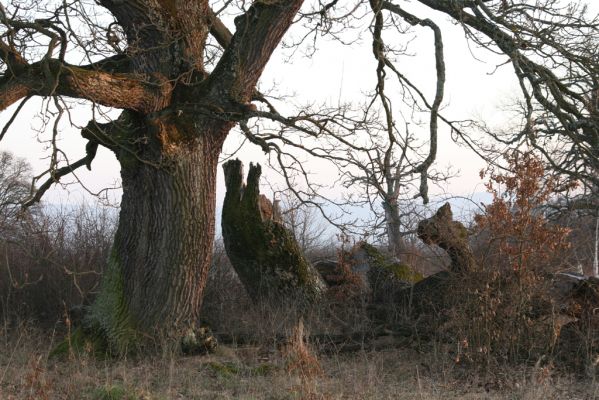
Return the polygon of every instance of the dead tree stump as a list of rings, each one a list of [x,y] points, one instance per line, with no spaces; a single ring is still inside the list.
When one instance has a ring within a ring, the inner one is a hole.
[[[225,178],[226,190],[222,214],[222,231],[226,252],[241,281],[252,299],[256,301],[289,299],[293,301],[313,301],[325,291],[326,285],[317,271],[303,255],[291,232],[276,218],[277,213],[268,199],[259,193],[259,183],[261,168],[259,164],[250,164],[247,180],[247,184],[243,184],[243,164],[238,160],[231,160],[223,165]]]
[[[453,216],[449,203],[445,203],[432,217],[421,221],[418,226],[418,236],[425,244],[436,244],[447,252],[451,260],[450,271],[457,273],[464,273],[475,269],[476,263],[474,256],[468,242],[468,233],[466,228],[458,221],[453,221]]]

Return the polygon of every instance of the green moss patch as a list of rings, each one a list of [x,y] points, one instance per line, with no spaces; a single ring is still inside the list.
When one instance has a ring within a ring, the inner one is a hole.
[[[54,348],[49,355],[50,358],[61,358],[69,356],[71,354],[84,354],[91,355],[97,358],[101,358],[105,357],[108,351],[107,343],[102,336],[87,332],[82,328],[80,327],[76,329]]]
[[[207,366],[215,375],[227,378],[231,377],[240,373],[240,367],[234,363],[228,362],[222,363],[214,361],[207,363]]]
[[[409,265],[401,263],[392,263],[394,264],[389,264],[384,267],[392,272],[397,279],[411,283],[415,283],[420,281],[425,278],[423,275],[413,270]]]
[[[380,268],[392,272],[394,276],[399,280],[414,283],[421,281],[424,277],[423,275],[413,270],[413,268],[404,263],[400,263],[392,262],[386,258],[384,254],[371,244],[363,242],[358,245],[368,256],[370,267],[373,268]]]
[[[108,263],[108,267],[104,274],[102,284],[102,288],[93,305],[90,312],[86,317],[84,323],[86,331],[92,332],[105,339],[110,350],[117,354],[124,354],[136,350],[140,344],[139,342],[140,338],[129,314],[124,293],[124,283],[117,250],[113,248],[111,256]]]

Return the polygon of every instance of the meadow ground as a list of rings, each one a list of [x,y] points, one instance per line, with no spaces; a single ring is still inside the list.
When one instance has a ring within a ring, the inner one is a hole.
[[[591,379],[566,375],[548,367],[489,368],[483,369],[456,363],[455,355],[441,345],[411,342],[398,343],[375,350],[317,354],[315,358],[298,362],[290,352],[274,345],[250,346],[221,345],[215,353],[201,356],[157,355],[140,358],[98,360],[85,355],[72,355],[60,360],[48,358],[48,354],[59,339],[58,334],[23,325],[16,329],[4,329],[0,337],[0,400],[86,399],[101,400],[197,399],[441,399],[573,399],[599,399],[599,383]]]

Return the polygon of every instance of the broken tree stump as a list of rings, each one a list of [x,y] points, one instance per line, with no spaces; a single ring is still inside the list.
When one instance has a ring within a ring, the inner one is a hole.
[[[426,323],[432,331],[447,318],[446,312],[451,306],[451,299],[446,298],[455,290],[455,285],[459,281],[461,274],[475,270],[476,264],[475,259],[468,242],[468,233],[466,229],[460,222],[454,221],[450,205],[446,202],[432,217],[423,220],[419,223],[417,232],[420,239],[428,245],[435,244],[445,250],[449,256],[451,261],[448,271],[443,271],[430,276],[415,283],[412,287],[402,290],[395,296],[397,305],[406,310],[412,315],[429,316],[433,318]]]
[[[424,243],[437,245],[446,251],[450,258],[451,263],[449,268],[450,272],[463,273],[474,270],[476,265],[476,261],[468,242],[468,233],[466,228],[458,221],[453,221],[453,216],[449,203],[445,203],[432,217],[421,221],[418,226],[417,235]]]
[[[226,188],[222,214],[222,231],[226,252],[242,283],[253,301],[290,299],[311,302],[318,298],[326,289],[326,285],[317,271],[303,255],[291,232],[277,219],[277,209],[273,210],[272,204],[259,191],[259,183],[261,168],[259,164],[250,164],[247,180],[247,184],[243,184],[243,163],[238,160],[231,160],[223,165]]]

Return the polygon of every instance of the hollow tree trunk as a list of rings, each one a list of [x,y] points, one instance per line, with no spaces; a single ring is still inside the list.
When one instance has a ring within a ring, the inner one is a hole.
[[[223,238],[228,256],[239,277],[253,301],[274,300],[280,303],[283,299],[296,302],[301,306],[309,304],[317,299],[326,290],[326,285],[318,272],[303,255],[291,232],[273,218],[272,210],[264,213],[259,188],[259,180],[261,173],[261,165],[250,165],[247,181],[247,185],[243,184],[243,166],[240,160],[231,160],[223,165],[227,190],[223,204],[222,221]]]
[[[122,151],[120,157],[123,192],[119,223],[102,288],[88,318],[90,326],[107,338],[111,349],[124,352],[145,342],[144,338],[180,338],[194,328],[198,322],[203,291],[210,262],[214,234],[216,169],[221,145],[200,136],[188,143],[164,147],[156,154],[147,154],[135,157]]]

